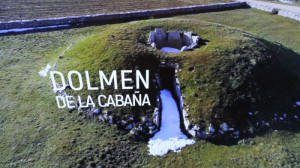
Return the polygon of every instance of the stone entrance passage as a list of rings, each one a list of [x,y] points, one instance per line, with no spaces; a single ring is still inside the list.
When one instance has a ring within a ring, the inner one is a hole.
[[[180,124],[180,117],[176,102],[173,98],[171,93],[169,90],[165,89],[160,91],[160,96],[162,103],[162,109],[161,126],[160,131],[155,134],[149,141],[148,148],[149,146],[149,154],[154,156],[156,155],[161,156],[168,153],[171,150],[177,152],[179,152],[182,147],[196,143],[194,140],[190,139],[181,131]]]

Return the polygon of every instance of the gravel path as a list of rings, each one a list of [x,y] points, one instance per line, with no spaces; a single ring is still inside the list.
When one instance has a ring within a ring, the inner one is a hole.
[[[247,4],[249,2],[250,2],[263,5],[264,6],[271,6],[271,7],[283,10],[285,10],[296,13],[300,14],[300,7],[288,5],[281,4],[269,2],[262,1],[250,0],[246,0]],[[244,2],[245,0],[238,0],[236,1]]]
[[[260,1],[252,0],[237,0],[235,1],[246,2],[250,7],[265,11],[273,13],[274,13],[276,10],[278,15],[292,19],[299,21],[300,21],[300,7],[288,5],[281,4],[269,2]]]

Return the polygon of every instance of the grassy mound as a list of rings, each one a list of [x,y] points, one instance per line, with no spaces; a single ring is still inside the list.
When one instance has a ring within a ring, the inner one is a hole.
[[[222,136],[224,131],[221,125],[225,123],[231,131],[227,131],[226,135],[237,137],[238,134],[253,135],[263,128],[273,125],[278,126],[279,115],[289,114],[283,118],[293,118],[295,110],[293,106],[300,92],[297,86],[300,78],[278,61],[283,55],[292,53],[283,47],[255,37],[245,32],[219,25],[200,21],[181,19],[164,19],[166,20],[135,22],[110,26],[102,31],[75,44],[58,63],[59,70],[65,74],[70,70],[76,70],[84,74],[85,70],[89,71],[93,85],[99,86],[98,71],[102,70],[110,74],[111,70],[131,69],[150,70],[150,89],[140,91],[149,94],[152,107],[121,107],[104,109],[117,123],[123,120],[127,121],[133,118],[136,125],[143,125],[142,117],[152,118],[158,92],[157,85],[153,80],[161,62],[174,63],[179,64],[178,77],[184,101],[184,108],[190,116],[188,118],[193,125],[199,126],[198,136],[202,138],[208,138],[202,134],[208,130],[210,123],[216,131],[212,133],[212,138]],[[148,33],[156,28],[160,28],[169,31],[177,30],[182,31],[191,31],[209,41],[193,51],[174,54],[163,53],[151,48],[147,43]],[[133,94],[135,90],[115,90],[111,88],[101,91],[101,94]],[[98,96],[99,92],[90,92],[85,89],[79,92],[67,91],[72,95],[87,95]],[[278,119],[274,120],[273,115],[278,115]],[[149,132],[146,128],[142,133]]]

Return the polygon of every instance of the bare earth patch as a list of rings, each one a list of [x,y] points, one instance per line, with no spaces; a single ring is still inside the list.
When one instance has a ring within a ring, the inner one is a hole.
[[[19,20],[25,20],[43,18],[63,17],[68,16],[88,15],[102,13],[110,13],[126,11],[149,10],[149,9],[166,8],[186,6],[204,4],[208,4],[224,2],[229,2],[229,0],[171,0],[173,1],[165,0],[143,0],[142,2],[138,0],[130,0],[132,1],[124,0],[69,0],[71,1],[63,0],[47,0],[43,1],[39,0],[29,0],[27,1],[18,0],[14,1],[0,1],[0,21]]]

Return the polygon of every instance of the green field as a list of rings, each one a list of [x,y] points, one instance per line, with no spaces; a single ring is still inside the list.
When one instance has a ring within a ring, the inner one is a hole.
[[[124,0],[113,1],[107,0],[29,0],[25,1],[21,0],[13,1],[6,1],[0,1],[0,21],[19,20],[29,20],[33,19],[46,18],[63,17],[70,16],[87,15],[103,13],[110,13],[127,11],[152,9],[163,8],[177,7],[193,5],[206,4],[225,2],[229,2],[229,0],[143,0],[142,2],[138,0],[130,0],[132,1]]]
[[[58,68],[66,71],[68,67],[73,67],[80,65],[77,60],[86,61],[97,59],[93,53],[89,53],[88,46],[81,46],[81,44],[92,46],[91,51],[103,51],[96,54],[111,54],[124,52],[121,43],[130,44],[136,44],[131,40],[156,26],[172,29],[178,28],[182,29],[193,28],[210,40],[211,44],[196,51],[206,51],[205,59],[216,55],[210,55],[213,50],[228,52],[237,45],[229,45],[233,42],[250,45],[251,38],[239,41],[242,35],[251,33],[257,37],[267,40],[266,44],[279,43],[283,45],[272,45],[274,50],[280,48],[282,52],[286,54],[278,58],[286,68],[300,77],[300,22],[252,9],[242,9],[238,10],[181,16],[167,19],[133,22],[117,25],[96,26],[58,31],[36,33],[5,36],[0,36],[0,81],[1,85],[0,100],[0,167],[102,167],[150,167],[296,167],[300,167],[300,133],[287,130],[272,131],[264,135],[242,140],[237,144],[229,146],[215,144],[201,140],[196,144],[186,147],[179,153],[172,152],[162,157],[154,157],[148,155],[147,141],[134,140],[127,132],[119,130],[115,126],[101,123],[80,113],[67,110],[58,110],[51,87],[50,79],[39,77],[38,72],[48,63],[57,63]],[[113,43],[117,49],[106,48],[105,44],[111,35],[116,32],[117,42]],[[61,61],[58,57],[71,43],[75,43]],[[224,37],[224,40],[215,38],[212,32],[216,32],[218,37]],[[84,59],[82,53],[90,55],[89,59]],[[108,58],[109,65],[117,63]],[[193,54],[186,54],[189,59]],[[104,66],[101,62],[96,66]],[[128,47],[129,52],[134,48]],[[190,65],[183,65],[185,69]],[[181,21],[183,25],[178,25]],[[188,62],[196,60],[186,60]],[[183,73],[182,78],[186,77]]]

